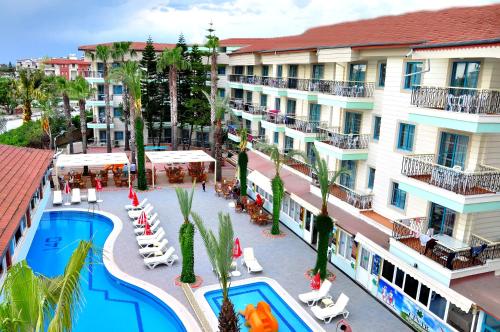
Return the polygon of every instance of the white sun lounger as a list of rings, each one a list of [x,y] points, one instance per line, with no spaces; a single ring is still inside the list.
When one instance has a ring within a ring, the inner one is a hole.
[[[63,203],[62,196],[62,192],[59,190],[53,192],[53,205],[61,205]]]
[[[160,220],[156,220],[156,222],[151,223],[150,226],[150,230],[154,233],[155,233],[159,230],[160,224]],[[134,229],[134,232],[136,236],[141,235],[143,235],[145,228],[143,227],[138,227]]]
[[[80,190],[79,188],[75,188],[73,189],[72,190],[71,203],[74,204],[76,204],[81,203],[81,199]]]
[[[149,246],[151,246],[160,241],[164,238],[165,234],[165,231],[160,226],[160,228],[155,234],[151,235],[141,235],[137,237],[137,242],[139,246],[139,247],[143,248]]]
[[[96,203],[97,201],[96,191],[95,188],[89,188],[87,192],[87,199],[88,203]]]
[[[264,271],[262,267],[258,262],[254,255],[254,251],[253,248],[244,248],[243,253],[243,262],[247,267],[248,272],[259,272]]]
[[[153,207],[152,205],[148,203],[144,209],[145,210],[137,210],[129,211],[128,214],[129,218],[135,220],[133,219],[138,219],[139,215],[140,216],[143,211],[149,216],[153,209]]]
[[[158,232],[155,232],[151,235],[140,235],[136,236],[136,239],[139,240],[147,239],[158,235],[156,234],[160,232],[164,234],[165,236],[165,232],[163,228],[161,227],[156,231]],[[161,240],[160,238],[159,240]]]
[[[315,305],[317,302],[321,300],[327,296],[330,290],[332,284],[329,280],[325,279],[318,290],[314,290],[306,293],[300,294],[299,295],[299,299],[303,302],[311,306]]]
[[[147,198],[144,198],[139,204],[138,206],[134,206],[130,204],[131,205],[125,205],[125,209],[128,211],[129,210],[139,210],[143,209],[143,208],[145,204],[148,200]]]
[[[177,259],[178,261],[178,257],[175,253],[174,255],[175,249],[171,246],[166,252],[166,253],[161,256],[155,256],[147,258],[144,258],[144,262],[147,267],[151,269],[152,269],[161,264],[164,264],[168,266],[172,266]]]
[[[315,317],[323,321],[327,324],[331,322],[333,318],[339,315],[343,315],[344,319],[348,318],[349,313],[346,309],[347,303],[349,302],[349,298],[343,292],[335,303],[336,304],[323,308],[318,305],[311,308],[311,310]]]
[[[148,223],[149,221],[150,225],[155,221],[158,216],[158,213],[156,213],[152,215],[151,218],[148,218]],[[134,228],[141,228],[145,226],[143,224],[139,224],[138,220],[135,220],[133,223]]]
[[[158,256],[162,255],[166,252],[168,244],[168,240],[166,239],[162,239],[161,242],[158,242],[153,245],[154,246],[139,249],[139,254],[144,258],[154,256],[152,255]]]

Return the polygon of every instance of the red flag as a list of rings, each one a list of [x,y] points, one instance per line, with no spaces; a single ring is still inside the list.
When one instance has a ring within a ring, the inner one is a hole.
[[[102,185],[101,181],[98,179],[95,180],[96,186],[96,191],[102,191],[103,188]]]
[[[64,191],[65,194],[69,194],[71,193],[71,189],[68,180],[65,184]]]
[[[144,235],[153,235],[153,232],[151,231],[149,223],[147,221],[146,219],[146,221],[144,231]]]
[[[310,285],[313,290],[319,290],[321,285],[321,280],[319,272],[311,279],[311,281]]]
[[[133,205],[135,207],[139,206],[139,201],[136,193],[134,191],[133,196],[132,206]]]
[[[134,192],[132,187],[130,184],[129,189],[128,197],[131,201],[134,197]]]
[[[239,238],[236,238],[233,248],[233,258],[239,258],[242,254],[242,250],[240,245],[240,241]]]

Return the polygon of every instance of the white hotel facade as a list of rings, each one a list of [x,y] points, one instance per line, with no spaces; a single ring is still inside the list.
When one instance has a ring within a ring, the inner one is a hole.
[[[331,170],[348,169],[350,174],[341,177],[331,190],[330,203],[361,223],[356,231],[339,217],[332,243],[331,261],[399,315],[422,331],[500,331],[500,139],[500,20],[500,4],[486,7],[458,8],[435,12],[423,12],[313,28],[300,35],[257,41],[230,54],[227,84],[232,101],[232,110],[255,136],[284,150],[295,149],[311,154],[313,145],[327,161]],[[285,187],[287,193],[282,211],[282,222],[314,247],[316,243],[314,216],[319,213],[318,192],[306,163],[296,162],[284,167],[300,181],[309,180],[309,193],[299,193]],[[256,168],[249,175],[251,196],[259,192],[267,198],[266,207],[271,207],[270,171]],[[238,143],[239,137],[235,131],[230,131],[228,138]],[[255,150],[251,158],[269,158]]]

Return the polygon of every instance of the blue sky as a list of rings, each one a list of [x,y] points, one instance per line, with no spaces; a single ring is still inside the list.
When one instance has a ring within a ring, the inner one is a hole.
[[[222,38],[237,37],[266,37],[300,33],[309,27],[356,19],[395,14],[424,9],[438,9],[452,6],[479,5],[499,2],[490,0],[421,0],[417,3],[410,0],[220,0],[213,1],[202,0],[0,0],[0,31],[2,31],[2,47],[0,51],[0,64],[20,58],[50,56],[65,56],[70,53],[76,53],[79,45],[119,40],[145,41],[150,34],[157,42],[175,42],[180,32],[184,33],[189,42],[203,43],[209,21],[213,21],[218,36]]]

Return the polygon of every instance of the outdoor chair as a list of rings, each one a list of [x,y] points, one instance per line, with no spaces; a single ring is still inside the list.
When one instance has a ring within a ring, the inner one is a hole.
[[[148,200],[149,199],[145,198],[139,203],[138,207],[137,205],[136,207],[130,204],[131,205],[125,205],[125,209],[128,211],[129,210],[142,210],[145,205],[145,204]]]
[[[62,192],[59,190],[53,192],[53,205],[61,205],[63,202],[62,196]]]
[[[318,290],[313,290],[309,292],[301,294],[298,296],[300,300],[304,303],[308,304],[308,306],[313,306],[319,301],[328,296],[328,294],[331,288],[332,284],[329,280],[325,279]]]
[[[162,239],[161,241],[156,243],[150,247],[143,248],[139,249],[139,254],[144,258],[153,256],[160,256],[164,254],[166,252],[168,244],[168,240],[166,239]]]
[[[243,264],[247,266],[247,269],[249,273],[254,272],[260,272],[264,270],[255,257],[253,248],[244,248],[243,253]]]
[[[161,264],[164,264],[168,266],[172,266],[179,258],[175,253],[174,255],[175,249],[172,247],[170,247],[163,256],[155,256],[147,258],[144,259],[144,263],[148,268],[153,269],[157,266]]]
[[[76,204],[81,203],[81,199],[80,190],[79,188],[75,188],[73,189],[72,190],[71,203],[74,204]]]
[[[333,318],[341,314],[345,320],[348,317],[349,313],[346,309],[346,307],[349,301],[349,296],[348,298],[343,292],[339,297],[335,304],[323,308],[318,305],[311,308],[311,310],[315,317],[322,320],[327,324],[331,322]]]

